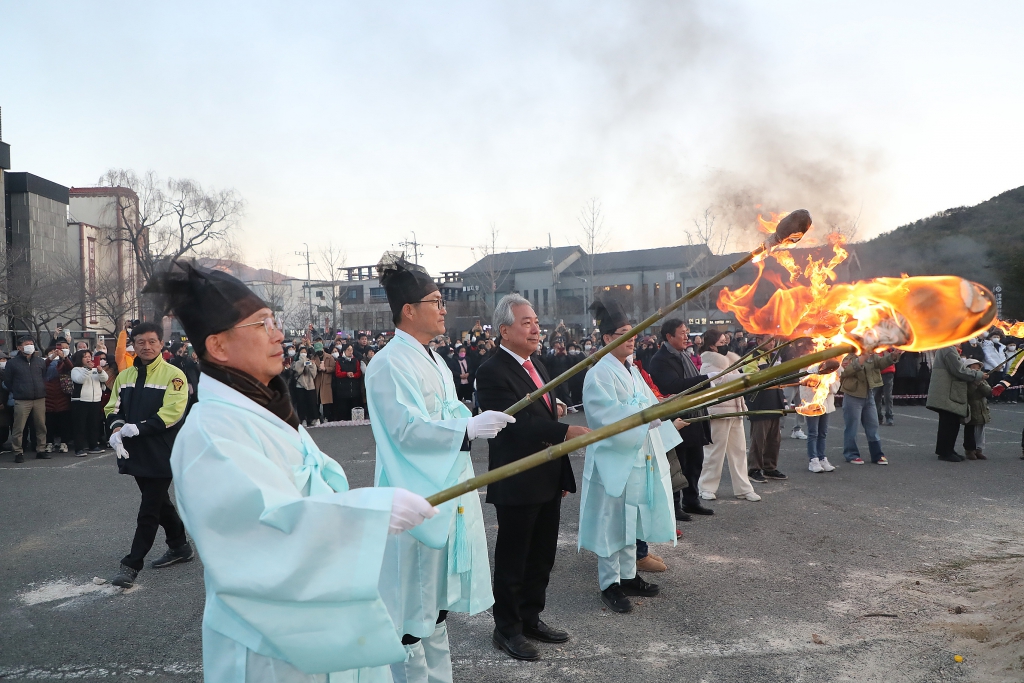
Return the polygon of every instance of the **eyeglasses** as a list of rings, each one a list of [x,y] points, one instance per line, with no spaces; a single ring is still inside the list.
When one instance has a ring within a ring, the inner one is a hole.
[[[282,329],[276,320],[272,316],[259,321],[240,325],[236,325],[235,328],[242,328],[260,325],[264,326],[268,335],[273,335],[274,332]]]
[[[435,304],[439,311],[446,308],[447,301],[443,298],[430,298],[421,300],[413,303],[426,303]]]

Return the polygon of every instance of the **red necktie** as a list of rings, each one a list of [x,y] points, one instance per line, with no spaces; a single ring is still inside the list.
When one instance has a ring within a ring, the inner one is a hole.
[[[523,365],[533,381],[535,385],[539,390],[543,385],[541,379],[534,366],[531,360],[527,359]],[[543,398],[550,411],[551,405],[549,394],[544,394]]]

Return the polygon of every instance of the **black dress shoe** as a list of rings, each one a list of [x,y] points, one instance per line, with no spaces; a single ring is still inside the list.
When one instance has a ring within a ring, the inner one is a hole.
[[[701,515],[712,515],[715,513],[712,509],[704,507],[698,504],[699,505],[684,505],[683,509],[687,513]]]
[[[621,589],[625,595],[630,596],[650,597],[658,595],[660,589],[658,585],[649,583],[644,580],[637,574],[634,578],[621,581]]]
[[[601,599],[609,608],[618,613],[629,613],[632,609],[632,605],[619,583],[613,583],[607,588],[601,591]]]
[[[951,454],[943,454],[938,456],[938,460],[949,462],[960,462],[961,460],[955,452]]]
[[[35,455],[36,459],[52,459],[52,456],[48,453],[40,451]]]
[[[521,634],[517,634],[508,639],[495,628],[492,637],[492,641],[495,646],[505,652],[510,656],[515,659],[526,661],[534,661],[539,659],[539,653],[535,647]]]
[[[692,521],[692,517],[686,512],[681,508],[675,508],[675,517],[677,521],[681,521],[686,522]]]
[[[531,626],[524,624],[522,631],[524,636],[547,643],[563,643],[569,641],[569,635],[567,632],[555,629],[547,625],[542,621],[538,619],[537,626]]]

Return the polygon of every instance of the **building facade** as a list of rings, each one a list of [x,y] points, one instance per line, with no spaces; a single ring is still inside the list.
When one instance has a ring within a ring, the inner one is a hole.
[[[69,225],[76,234],[77,254],[82,274],[82,292],[81,323],[84,330],[110,334],[124,328],[125,321],[142,318],[140,292],[144,284],[133,241],[141,242],[141,249],[145,249],[145,234],[140,234],[139,200],[134,190],[122,187],[84,187],[69,189]]]

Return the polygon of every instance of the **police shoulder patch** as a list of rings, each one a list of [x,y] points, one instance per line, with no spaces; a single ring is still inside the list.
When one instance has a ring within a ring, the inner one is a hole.
[[[184,385],[184,381],[180,378],[174,378],[171,382],[172,386],[175,391],[180,391]]]

